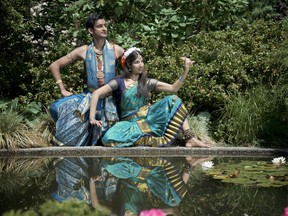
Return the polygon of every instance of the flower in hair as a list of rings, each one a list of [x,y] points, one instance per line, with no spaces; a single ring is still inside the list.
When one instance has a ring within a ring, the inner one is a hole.
[[[141,50],[140,49],[135,47],[132,47],[128,49],[124,52],[124,55],[123,55],[125,59],[134,51],[136,51],[140,52]]]
[[[140,49],[135,47],[130,47],[132,48],[127,49],[124,53],[121,59],[121,62],[123,69],[125,65],[125,61],[128,56],[134,51],[136,51],[140,52],[141,50]]]

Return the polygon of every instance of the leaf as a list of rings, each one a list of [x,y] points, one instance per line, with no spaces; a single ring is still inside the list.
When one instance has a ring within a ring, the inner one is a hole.
[[[77,38],[79,31],[77,30],[73,32],[73,37],[76,38]]]
[[[146,25],[142,25],[143,29],[146,31],[150,31],[152,29],[150,27]]]
[[[175,15],[171,17],[170,21],[173,22],[178,22],[179,20],[177,16]]]
[[[182,27],[186,27],[186,23],[180,23],[179,25]]]
[[[178,33],[171,33],[172,38],[177,38],[178,37]]]

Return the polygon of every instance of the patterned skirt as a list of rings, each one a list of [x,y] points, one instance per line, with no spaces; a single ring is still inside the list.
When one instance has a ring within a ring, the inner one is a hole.
[[[175,95],[165,97],[151,106],[145,106],[140,108],[138,112],[142,115],[134,114],[117,123],[107,131],[102,139],[102,143],[106,146],[124,147],[135,146],[140,146],[161,147],[170,146],[177,136],[179,132],[182,127],[182,125],[188,114],[188,112],[185,107],[180,98]]]
[[[99,113],[96,117],[97,119],[101,119],[103,123],[103,127],[101,128],[91,125],[89,121],[89,111],[91,96],[91,92],[84,92],[86,93],[77,94],[67,97],[62,98],[56,101],[51,105],[50,109],[50,113],[56,124],[56,130],[55,137],[53,140],[57,145],[62,146],[87,146],[96,145],[98,140],[107,129],[111,127],[114,123],[118,121],[118,116],[114,98],[110,95],[104,98],[99,100],[97,107]]]

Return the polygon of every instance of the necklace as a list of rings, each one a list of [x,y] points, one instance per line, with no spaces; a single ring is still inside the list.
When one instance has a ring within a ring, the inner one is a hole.
[[[125,79],[125,85],[128,86],[129,86],[135,83],[136,82],[138,82],[133,80],[134,79],[128,78],[130,79]]]
[[[94,46],[93,48],[96,53],[96,54],[101,55],[102,55],[102,51],[101,51]]]

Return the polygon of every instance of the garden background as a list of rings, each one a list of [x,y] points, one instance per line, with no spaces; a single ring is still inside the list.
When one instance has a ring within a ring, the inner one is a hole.
[[[288,139],[288,102],[287,98],[288,68],[288,0],[173,0],[169,1],[151,0],[101,0],[97,1],[87,0],[65,0],[45,1],[23,0],[1,0],[0,7],[2,18],[0,22],[0,46],[1,50],[0,61],[0,148],[8,148],[49,146],[55,126],[49,115],[48,109],[52,102],[61,96],[48,68],[52,62],[79,46],[90,42],[90,38],[85,28],[85,22],[88,15],[93,12],[102,12],[108,21],[108,40],[116,43],[125,48],[137,46],[143,51],[145,67],[151,77],[168,82],[173,82],[181,75],[183,67],[178,57],[185,55],[196,61],[178,94],[190,112],[190,124],[197,130],[196,134],[216,141],[217,145],[232,146],[286,147]],[[83,89],[83,63],[80,61],[62,70],[62,79],[68,90],[79,94]],[[163,96],[162,93],[151,96],[153,101]]]

